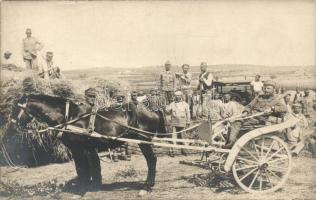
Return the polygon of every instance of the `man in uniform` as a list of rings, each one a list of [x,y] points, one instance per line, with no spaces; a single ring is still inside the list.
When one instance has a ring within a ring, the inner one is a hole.
[[[167,104],[171,103],[173,98],[173,94],[175,90],[175,86],[176,82],[175,76],[173,72],[171,72],[171,65],[169,61],[168,60],[165,64],[165,70],[160,76],[160,85],[164,98],[166,98]]]
[[[255,80],[250,83],[251,85],[252,90],[253,94],[253,96],[256,96],[262,93],[263,85],[262,81],[260,81],[260,75],[256,75],[255,78]]]
[[[87,88],[89,89],[85,90],[85,98],[86,102],[91,108],[91,114],[89,122],[88,129],[91,134],[92,130],[93,132],[95,127],[94,125],[96,116],[96,114],[98,107],[96,104],[96,102],[97,90],[94,88]]]
[[[173,132],[176,132],[181,131],[187,127],[188,126],[189,126],[191,118],[190,116],[190,112],[189,105],[184,101],[183,100],[183,93],[180,91],[176,91],[175,94],[175,100],[171,104],[166,107],[166,112],[171,114],[171,123],[173,128]],[[175,139],[179,138],[180,139],[184,138],[183,137],[183,134],[179,134],[177,135],[176,135],[171,136]],[[181,149],[182,154],[186,156],[186,152],[183,150],[185,149]]]
[[[205,94],[208,90],[212,89],[213,77],[212,72],[211,74],[208,70],[208,67],[206,62],[202,62],[200,66],[201,73],[200,73],[199,77],[198,90],[200,90],[202,94]]]
[[[239,108],[241,107],[240,103],[238,106],[238,103],[236,101],[232,101],[231,99],[231,95],[227,93],[227,94],[224,95],[224,109],[223,118],[230,118],[235,116],[239,116],[237,115],[241,114],[241,110]]]
[[[39,76],[46,79],[58,79],[62,77],[60,70],[60,68],[58,66],[54,65],[53,60],[53,52],[49,51],[46,53],[46,57],[45,62],[43,65],[45,66],[39,66],[41,67],[40,71]]]
[[[288,143],[289,147],[292,152],[292,154],[297,156],[302,149],[304,148],[305,144],[305,137],[306,135],[305,130],[308,126],[308,124],[307,120],[303,114],[302,113],[302,104],[300,103],[295,103],[297,104],[293,104],[292,109],[293,107],[293,116],[299,119],[299,122],[294,126],[288,129],[286,133],[286,142]]]
[[[234,144],[238,137],[239,132],[242,125],[246,125],[251,126],[260,124],[265,125],[266,121],[271,121],[269,117],[271,116],[275,122],[281,121],[281,117],[283,117],[287,112],[286,106],[274,95],[275,85],[276,84],[272,81],[269,80],[264,82],[264,94],[256,96],[254,100],[247,105],[242,113],[243,117],[261,112],[264,112],[265,114],[255,117],[247,119],[243,121],[236,121],[232,122],[231,127],[231,131],[229,135],[227,143],[224,147],[227,148],[231,148]]]
[[[32,32],[30,28],[27,28],[26,31],[26,35],[27,37],[23,39],[23,59],[26,65],[26,68],[29,69],[38,70],[37,56],[37,52],[43,48],[43,44],[38,40],[36,38],[32,37]]]
[[[181,73],[177,73],[175,74],[179,81],[179,87],[182,92],[183,92],[184,96],[184,101],[188,103],[191,110],[192,106],[192,97],[193,93],[191,87],[192,74],[189,72],[190,66],[187,64],[183,64],[182,67],[183,72]]]

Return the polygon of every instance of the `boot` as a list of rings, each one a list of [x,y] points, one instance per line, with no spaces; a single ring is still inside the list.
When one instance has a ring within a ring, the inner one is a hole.
[[[115,150],[113,153],[113,160],[114,162],[118,162],[118,156]]]
[[[181,153],[183,156],[187,156],[187,151],[185,149],[181,149]]]
[[[239,130],[237,129],[232,128],[230,132],[226,143],[222,148],[227,149],[231,149],[237,140],[237,135],[238,137]]]

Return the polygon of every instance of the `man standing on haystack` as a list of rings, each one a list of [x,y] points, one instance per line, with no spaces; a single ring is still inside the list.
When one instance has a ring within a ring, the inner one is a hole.
[[[38,70],[38,65],[37,61],[38,51],[39,51],[43,48],[43,44],[38,40],[34,37],[32,37],[32,30],[29,28],[27,28],[26,31],[26,35],[27,37],[23,39],[23,59],[25,63],[27,69]]]
[[[49,79],[58,79],[62,78],[61,71],[60,73],[60,68],[54,64],[53,59],[53,52],[49,51],[46,54],[46,56],[45,63],[41,64],[39,71],[40,70],[39,76],[42,78]]]

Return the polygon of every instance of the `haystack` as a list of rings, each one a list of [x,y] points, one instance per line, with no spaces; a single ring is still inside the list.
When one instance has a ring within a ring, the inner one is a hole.
[[[25,71],[14,77],[10,77],[1,81],[0,110],[0,160],[1,164],[16,165],[26,165],[31,166],[42,165],[54,162],[63,162],[71,159],[71,155],[68,149],[56,138],[46,133],[39,133],[38,130],[46,128],[47,124],[35,120],[27,125],[27,129],[23,130],[11,123],[11,116],[15,115],[19,110],[16,105],[18,101],[23,95],[32,94],[43,94],[63,97],[73,99],[77,98],[74,93],[71,86],[68,82],[57,80],[48,82],[34,76],[34,74]]]

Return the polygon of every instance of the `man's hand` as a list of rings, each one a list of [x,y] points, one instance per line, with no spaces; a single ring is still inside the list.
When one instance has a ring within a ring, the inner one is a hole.
[[[190,127],[191,122],[190,124],[190,122],[186,122],[186,127]]]
[[[263,112],[266,114],[268,114],[274,112],[275,108],[274,110],[274,107],[272,107],[267,109]]]
[[[243,111],[241,117],[243,118],[248,116],[248,112],[247,111]]]

